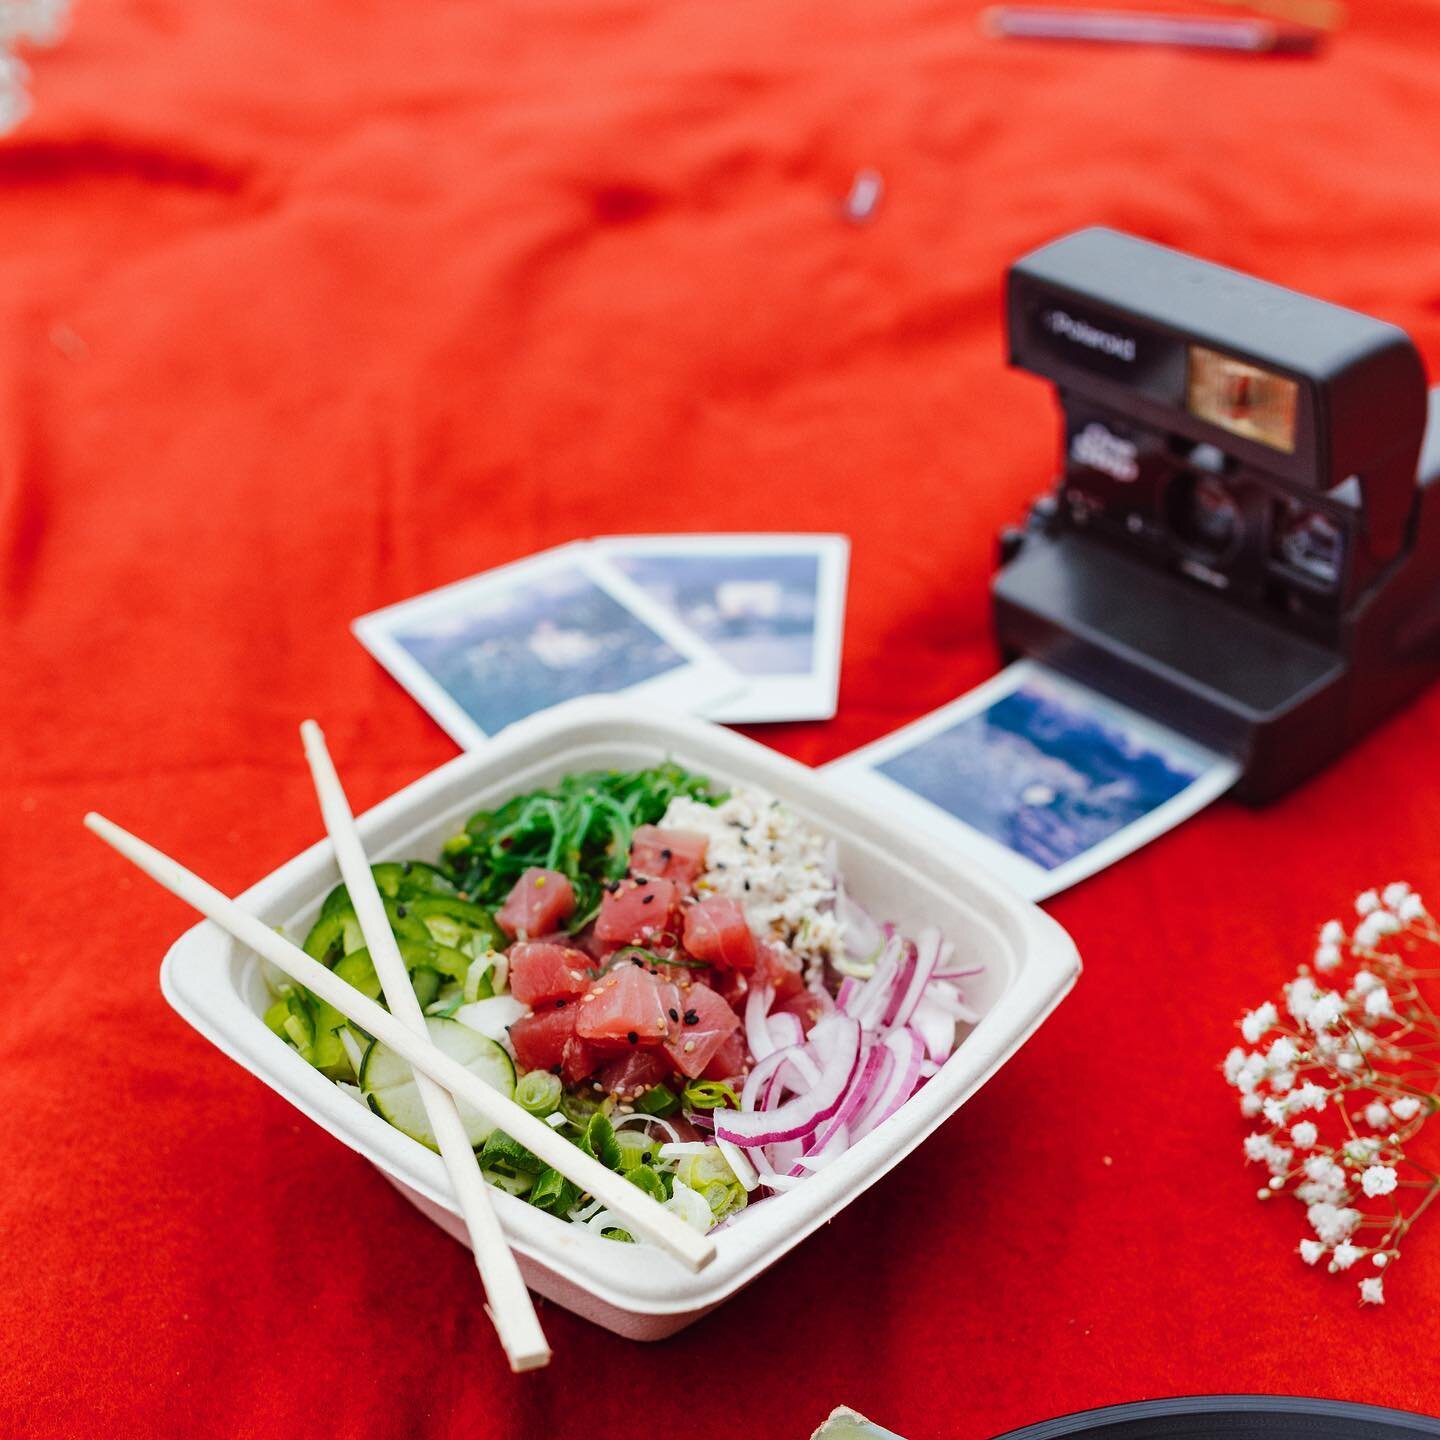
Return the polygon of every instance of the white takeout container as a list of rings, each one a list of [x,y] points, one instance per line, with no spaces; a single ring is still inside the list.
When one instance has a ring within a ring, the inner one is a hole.
[[[548,1215],[497,1189],[493,1197],[528,1284],[539,1294],[625,1337],[649,1341],[669,1336],[734,1294],[888,1172],[964,1103],[1029,1037],[1074,984],[1081,964],[1072,940],[1056,922],[969,862],[846,797],[826,777],[736,733],[696,719],[639,713],[616,700],[574,701],[523,721],[397,793],[358,819],[371,859],[434,857],[471,813],[578,770],[638,767],[671,758],[723,785],[748,782],[770,791],[835,839],[848,889],[879,918],[897,921],[908,934],[933,924],[985,970],[965,991],[983,1017],[935,1076],[890,1119],[805,1183],[742,1214],[716,1233],[717,1258],[697,1275],[652,1245],[616,1243]],[[464,1244],[466,1235],[439,1156],[387,1124],[315,1070],[262,1024],[268,998],[258,959],[209,921],[186,932],[168,952],[161,969],[162,992],[176,1011],[213,1043],[375,1167],[427,1216]],[[320,841],[238,897],[245,906],[298,941],[339,877],[328,840]]]

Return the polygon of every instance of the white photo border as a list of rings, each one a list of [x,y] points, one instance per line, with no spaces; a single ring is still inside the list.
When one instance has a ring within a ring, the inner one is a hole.
[[[490,736],[396,637],[399,631],[419,620],[462,610],[469,595],[525,584],[563,570],[577,570],[674,649],[683,662],[674,669],[613,693],[685,713],[699,712],[741,691],[744,679],[694,633],[607,566],[600,564],[588,542],[576,541],[465,578],[361,616],[350,625],[357,639],[463,750],[477,747]]]
[[[1039,902],[1104,869],[1193,816],[1227,791],[1239,777],[1240,765],[1235,759],[1216,753],[1120,703],[1090,691],[1083,684],[1030,660],[1020,660],[963,696],[882,739],[827,764],[823,772],[850,797],[884,810],[888,814],[901,813],[919,828],[954,846],[999,876],[1024,898]],[[1013,693],[1032,678],[1040,678],[1083,696],[1093,696],[1096,708],[1132,719],[1141,729],[1160,733],[1177,750],[1191,755],[1202,769],[1196,780],[1170,799],[1054,869],[1046,869],[873,768],[915,748]]]
[[[613,557],[706,555],[710,556],[813,555],[817,558],[816,620],[813,635],[813,664],[810,673],[768,676],[742,675],[743,691],[704,710],[706,717],[726,725],[832,719],[837,711],[851,542],[845,534],[822,532],[710,532],[596,537],[593,543],[613,572],[620,574]]]

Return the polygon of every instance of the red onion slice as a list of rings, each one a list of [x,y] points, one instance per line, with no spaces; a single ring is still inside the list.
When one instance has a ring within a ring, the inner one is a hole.
[[[918,1036],[907,1029],[890,1031],[883,1043],[886,1049],[891,1051],[895,1062],[885,1085],[872,1092],[872,1100],[855,1119],[851,1127],[852,1144],[875,1129],[899,1109],[915,1088],[925,1056],[924,1045]]]
[[[812,1148],[818,1150],[828,1147],[837,1131],[846,1130],[854,1118],[863,1108],[893,1061],[891,1054],[883,1044],[871,1044],[865,1052],[858,1066],[852,1083],[835,1115],[814,1133]]]
[[[744,1020],[747,1044],[753,1058],[757,1061],[763,1060],[777,1048],[772,1038],[766,1022],[774,997],[773,987],[768,984],[751,988],[746,999]]]
[[[931,982],[941,953],[942,939],[937,929],[927,929],[918,937],[915,948],[915,957],[907,985],[888,1022],[896,1029],[906,1026]]]
[[[835,1015],[818,1022],[811,1034],[811,1043],[821,1064],[819,1082],[803,1095],[799,1095],[769,1111],[716,1111],[716,1135],[747,1148],[805,1138],[838,1110],[853,1077],[862,1050],[860,1025],[850,1017]],[[774,1054],[790,1055],[789,1051]]]

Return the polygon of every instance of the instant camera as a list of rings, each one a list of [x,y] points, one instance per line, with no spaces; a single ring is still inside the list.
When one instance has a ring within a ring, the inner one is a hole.
[[[1410,337],[1392,325],[1111,230],[1095,228],[1063,237],[1016,262],[1008,277],[1009,360],[1055,384],[1063,419],[1062,473],[1054,490],[1035,503],[1024,527],[1004,533],[993,591],[996,634],[1006,656],[1030,655],[1226,754],[1243,765],[1235,794],[1262,803],[1303,780],[1429,682],[1440,665],[1440,392],[1428,393],[1423,367]]]

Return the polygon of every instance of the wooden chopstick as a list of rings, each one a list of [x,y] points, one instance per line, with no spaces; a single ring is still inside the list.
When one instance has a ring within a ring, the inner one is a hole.
[[[484,1284],[490,1315],[513,1371],[520,1372],[548,1365],[551,1354],[530,1296],[491,1203],[490,1187],[482,1174],[452,1095],[419,1071],[415,1083],[467,1227],[476,1264]],[[426,1021],[393,933],[344,789],[319,726],[311,719],[301,725],[301,734],[326,828],[335,849],[338,865],[391,1013],[420,1037],[427,1037]]]
[[[428,1040],[413,1033],[405,1024],[224,894],[162,852],[95,812],[85,815],[86,826],[153,879],[340,1012],[507,1133],[543,1161],[622,1218],[627,1230],[667,1251],[693,1271],[700,1271],[715,1258],[715,1243],[618,1174],[606,1168],[507,1097],[500,1094]]]

